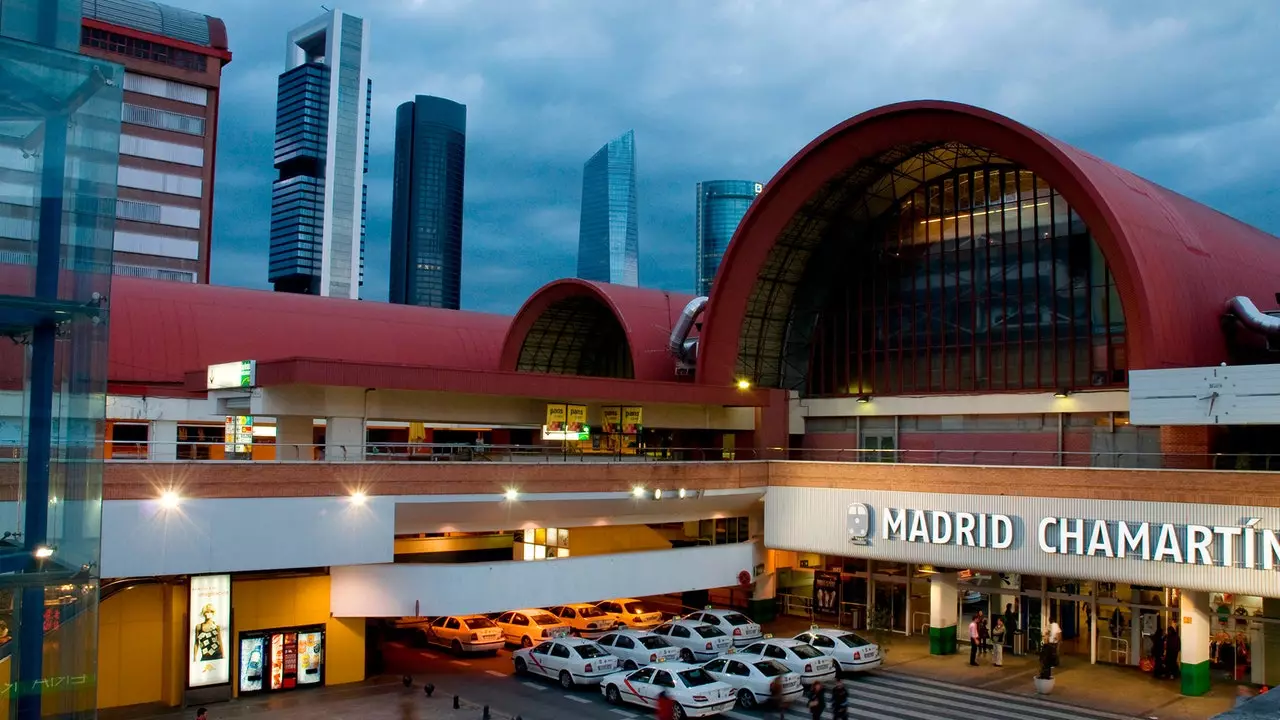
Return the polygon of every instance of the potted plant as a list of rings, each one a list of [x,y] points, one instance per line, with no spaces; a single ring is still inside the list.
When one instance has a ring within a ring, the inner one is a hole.
[[[1036,692],[1042,695],[1050,694],[1054,688],[1053,667],[1055,658],[1052,647],[1049,643],[1042,643],[1039,652],[1040,669],[1033,680]]]

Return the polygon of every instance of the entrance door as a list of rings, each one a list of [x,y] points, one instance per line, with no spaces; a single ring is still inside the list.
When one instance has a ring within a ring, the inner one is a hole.
[[[886,577],[884,580],[876,579],[874,583],[874,593],[872,617],[869,627],[879,627],[896,632],[905,633],[907,621],[906,615],[907,597],[907,587],[904,581],[895,582]]]

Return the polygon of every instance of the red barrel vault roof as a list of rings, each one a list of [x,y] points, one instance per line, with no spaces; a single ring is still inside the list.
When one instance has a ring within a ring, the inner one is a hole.
[[[1228,358],[1219,323],[1225,299],[1243,293],[1268,306],[1280,285],[1280,239],[996,113],[959,103],[921,101],[890,105],[863,113],[829,130],[795,155],[774,177],[750,207],[725,254],[708,306],[699,359],[698,381],[720,385],[732,383],[750,294],[777,238],[810,198],[843,172],[895,148],[924,143],[958,142],[985,148],[1036,173],[1061,193],[1087,223],[1114,274],[1126,316],[1129,369],[1214,365]]]

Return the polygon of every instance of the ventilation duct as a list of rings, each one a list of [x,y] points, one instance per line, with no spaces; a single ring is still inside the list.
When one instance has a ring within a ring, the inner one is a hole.
[[[669,350],[675,360],[677,374],[688,374],[696,367],[698,343],[698,339],[688,337],[692,330],[698,318],[704,310],[708,301],[706,296],[694,298],[684,307],[671,333],[669,341]]]
[[[1233,316],[1245,327],[1257,333],[1267,336],[1268,340],[1280,340],[1280,316],[1265,313],[1258,309],[1252,300],[1244,296],[1236,296],[1229,299],[1226,304],[1226,311]]]

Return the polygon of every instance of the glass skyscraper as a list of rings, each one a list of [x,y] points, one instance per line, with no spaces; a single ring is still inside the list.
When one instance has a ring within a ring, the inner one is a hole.
[[[462,236],[466,125],[466,106],[443,98],[420,95],[398,107],[396,121],[389,299],[391,303],[459,309],[461,288]]]
[[[279,177],[273,184],[269,279],[277,291],[357,298],[363,279],[371,82],[368,78],[368,25],[360,18],[333,10],[288,33],[285,72],[279,76],[274,161]]]
[[[0,343],[0,390],[22,407],[17,422],[0,422],[0,622],[0,716],[20,720],[96,718],[99,571],[109,315],[124,73],[121,65],[76,53],[80,16],[62,0],[1,0],[0,11],[0,173]]]
[[[723,255],[748,208],[763,188],[762,183],[742,180],[716,180],[700,182],[696,185],[695,238],[696,251],[695,264],[695,292],[702,296],[708,296]]]
[[[638,285],[638,218],[634,131],[630,130],[600,148],[584,165],[577,276],[582,279],[633,286]]]

